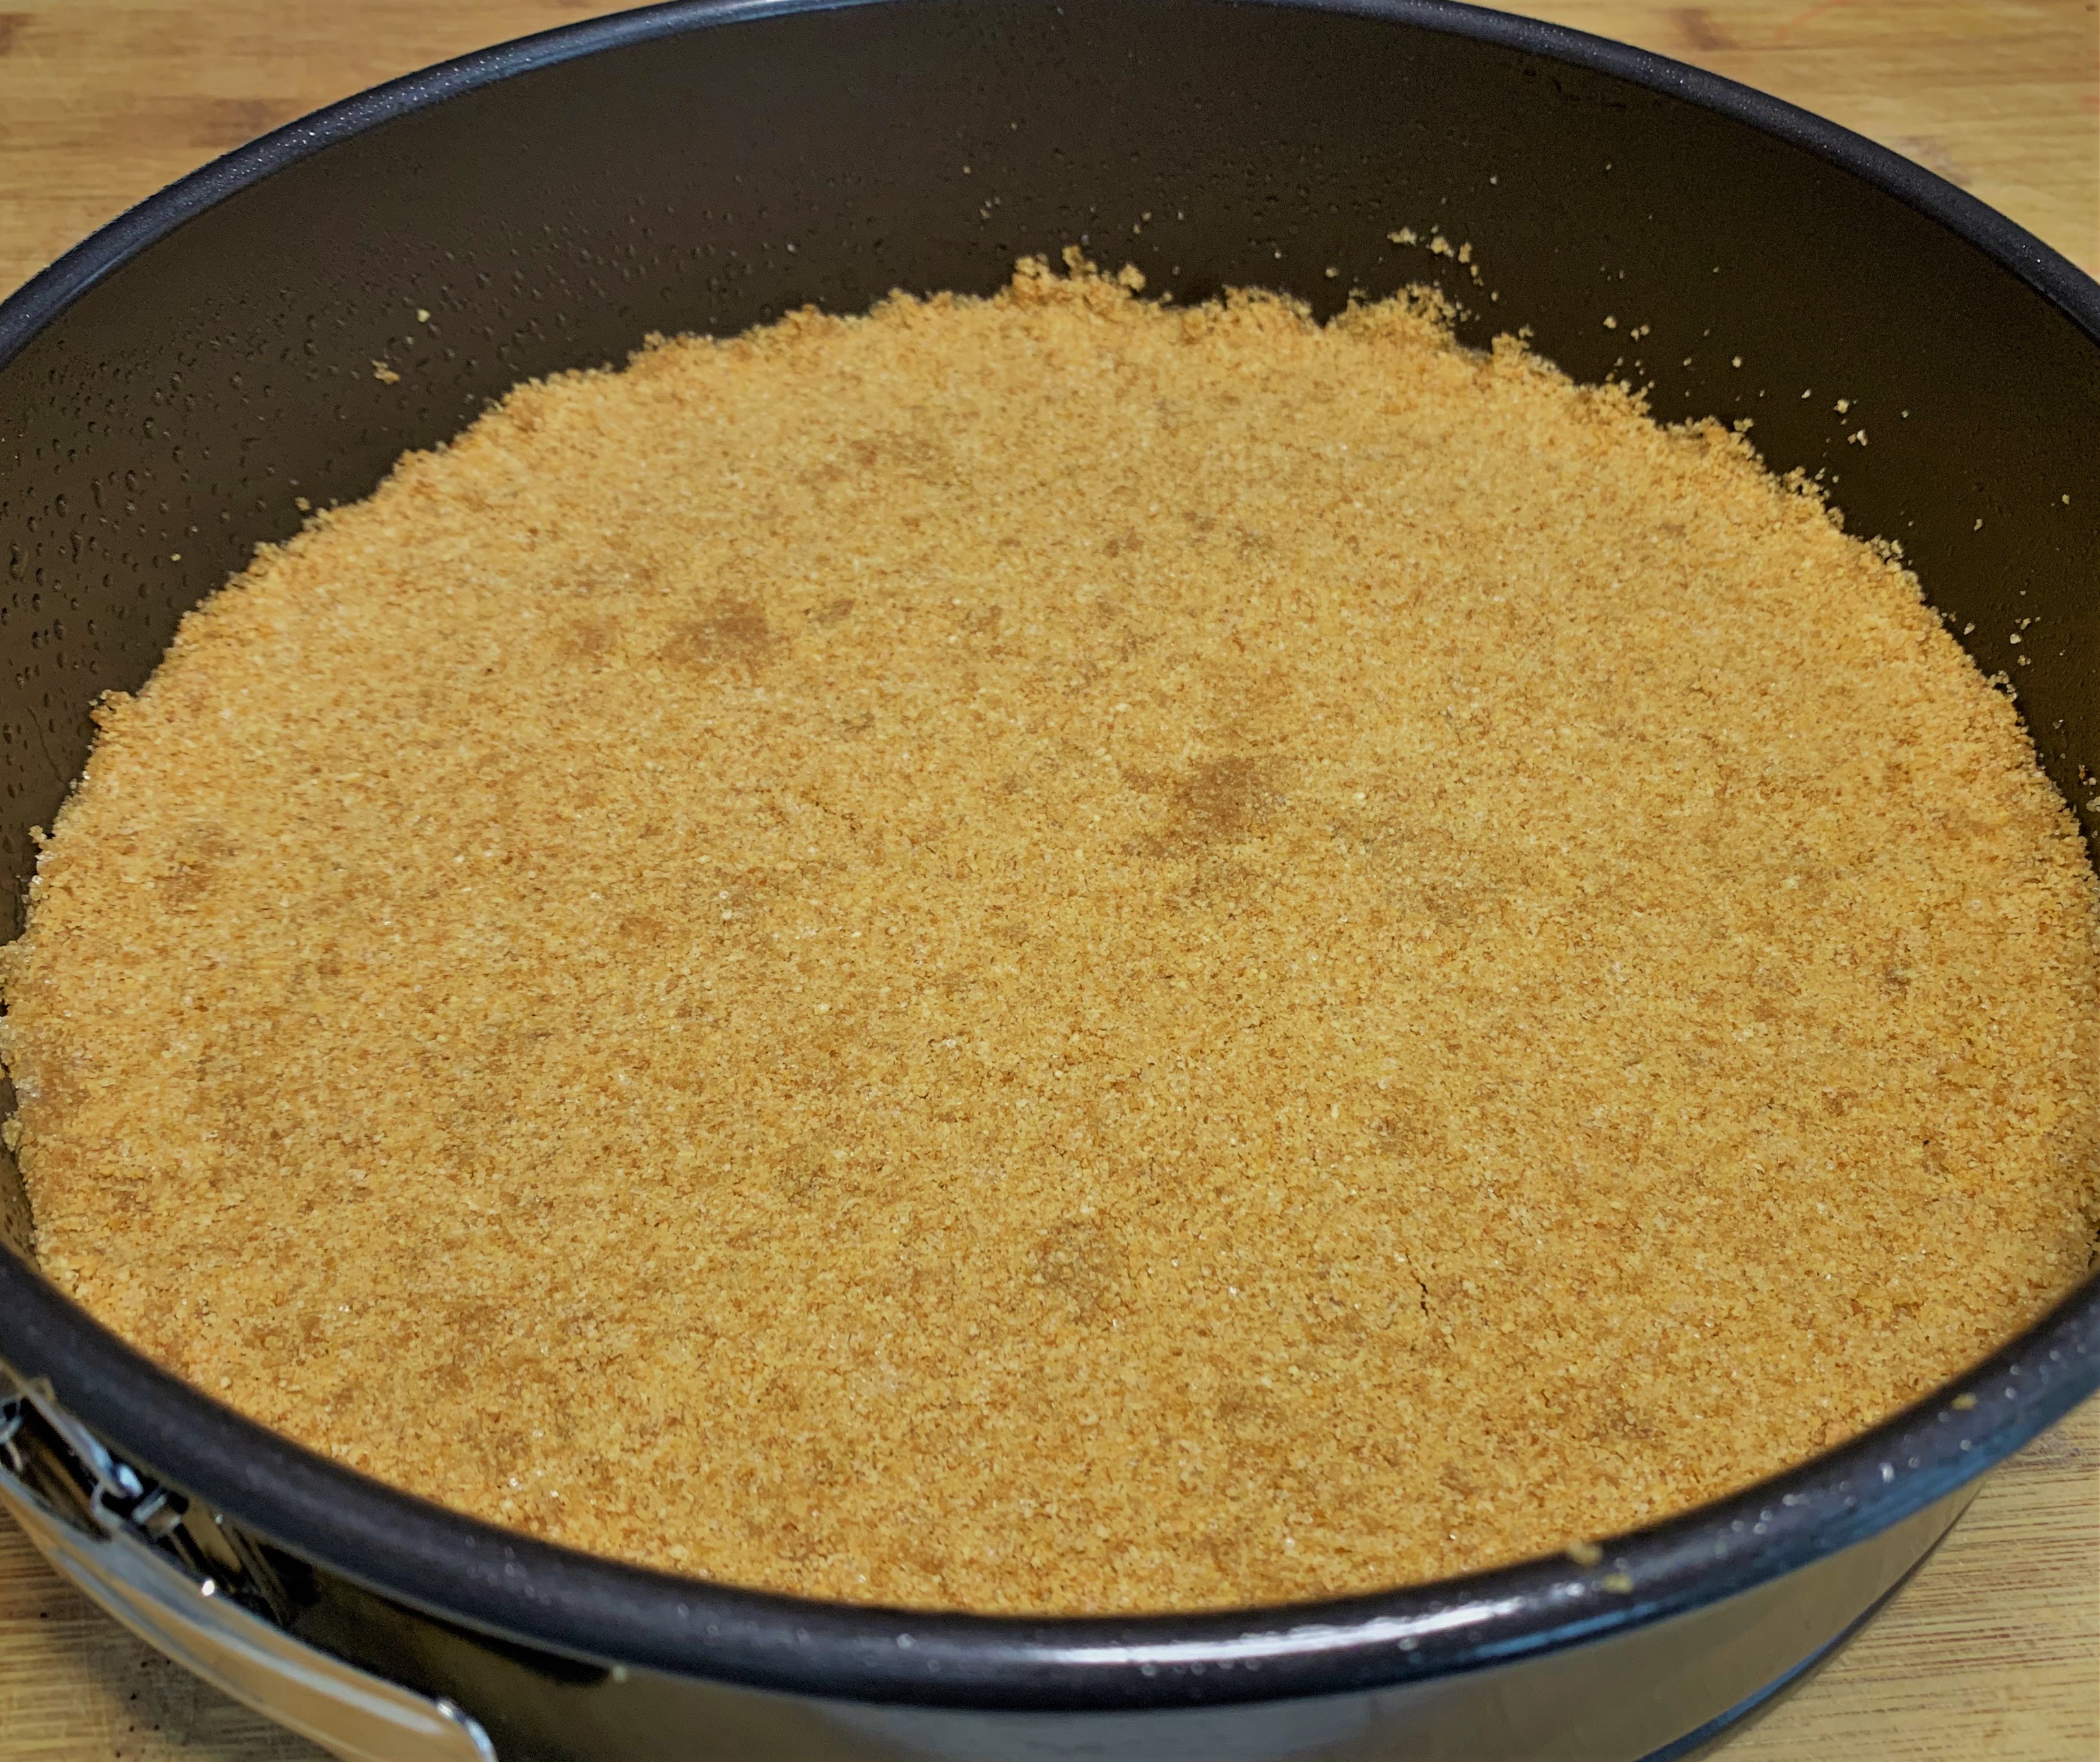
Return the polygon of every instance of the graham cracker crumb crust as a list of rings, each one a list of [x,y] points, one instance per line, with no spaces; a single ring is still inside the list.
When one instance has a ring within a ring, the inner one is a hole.
[[[1511,340],[1468,354],[1421,297],[1355,308],[1326,326],[1259,292],[1185,311],[1030,261],[995,299],[893,298],[862,319],[802,313],[734,339],[656,342],[626,368],[526,385],[448,447],[406,457],[369,501],[324,514],[193,613],[146,688],[105,701],[92,761],[43,853],[28,934],[6,953],[7,1046],[42,1262],[63,1287],[173,1371],[338,1460],[462,1509],[578,1547],[734,1583],[857,1601],[1015,1613],[1198,1610],[1368,1590],[1551,1551],[1720,1495],[1850,1435],[1975,1360],[2082,1275],[2100,1217],[2100,912],[2085,852],[2014,716],[1921,603],[1916,582],[1712,423],[1664,429],[1621,391],[1577,387]]]

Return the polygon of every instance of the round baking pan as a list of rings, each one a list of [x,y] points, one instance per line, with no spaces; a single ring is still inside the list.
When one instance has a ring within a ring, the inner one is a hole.
[[[1184,302],[1245,283],[1288,289],[1321,313],[1418,281],[1445,288],[1471,342],[1515,329],[1577,378],[1644,385],[1659,415],[1745,421],[1770,465],[1822,478],[1855,532],[1899,542],[1954,632],[2017,698],[2045,766],[2093,830],[2081,760],[2100,763],[2100,288],[2010,223],[1915,166],[1778,102],[1650,55],[1511,16],[1417,0],[1306,5],[1193,0],[901,0],[839,4],[664,6],[518,42],[386,86],[275,133],[174,186],[92,237],[0,307],[0,781],[11,934],[35,846],[86,757],[96,696],[145,678],[185,611],[314,507],[367,494],[401,451],[444,439],[520,378],[620,359],[651,332],[735,332],[805,304],[858,311],[892,288],[990,292],[1020,257],[1074,245]],[[1147,1618],[1004,1619],[834,1605],[733,1590],[571,1552],[428,1505],[265,1432],[152,1367],[61,1296],[34,1269],[18,1177],[0,1172],[0,1495],[63,1568],[186,1662],[351,1756],[884,1758],[1631,1758],[1688,1755],[1843,1638],[1930,1551],[1987,1469],[2100,1384],[2100,1289],[2091,1281],[1988,1362],[1855,1441],[1734,1498],[1568,1557],[1321,1605]]]

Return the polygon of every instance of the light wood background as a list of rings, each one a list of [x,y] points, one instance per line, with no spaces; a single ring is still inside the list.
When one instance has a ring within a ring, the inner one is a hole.
[[[11,287],[129,203],[254,134],[384,78],[466,50],[611,9],[549,0],[0,0],[0,290]],[[1725,1747],[1729,1762],[2094,1762],[2100,1758],[2100,1406],[2090,1406],[1996,1473],[1941,1553],[1864,1635],[1798,1694]],[[1625,0],[1531,0],[1540,15],[1653,47],[1769,91],[1875,136],[2003,210],[2091,271],[2100,270],[2100,11],[2093,0],[1724,0],[1704,7],[1668,7]],[[320,1753],[225,1700],[136,1643],[50,1573],[12,1526],[0,1518],[0,1760],[25,1762],[319,1762]]]

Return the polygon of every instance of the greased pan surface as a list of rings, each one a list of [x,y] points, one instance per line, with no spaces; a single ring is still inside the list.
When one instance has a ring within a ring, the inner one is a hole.
[[[0,837],[17,881],[86,753],[95,696],[143,681],[183,612],[315,505],[363,496],[403,449],[443,439],[521,377],[619,359],[651,330],[732,332],[806,302],[854,311],[893,287],[990,291],[1019,255],[1075,242],[1186,301],[1238,282],[1283,286],[1330,311],[1348,293],[1436,280],[1470,311],[1470,340],[1529,325],[1537,348],[1576,375],[1648,382],[1658,413],[1747,417],[1770,464],[1829,472],[1851,531],[1896,538],[1985,670],[2010,673],[2046,765],[2093,830],[2076,768],[2099,752],[2100,289],[2013,226],[1912,166],[1783,106],[1648,55],[1543,26],[1449,6],[893,4],[656,8],[510,46],[382,89],[243,149],[105,229],[0,309],[0,542],[6,544]],[[1642,1755],[1717,1717],[1840,1633],[1931,1545],[1974,1477],[2100,1382],[2100,1301],[2089,1284],[1996,1362],[1873,1434],[1746,1495],[1612,1545],[1594,1568],[1556,1561],[1336,1605],[1196,1618],[1041,1623],[897,1615],[721,1591],[554,1550],[395,1495],[254,1429],[134,1356],[12,1256],[0,1254],[0,1356],[131,1458],[224,1515],[274,1575],[273,1618],[337,1652],[467,1707],[508,1756],[701,1755]],[[1472,266],[1391,241],[1401,228],[1472,245]]]

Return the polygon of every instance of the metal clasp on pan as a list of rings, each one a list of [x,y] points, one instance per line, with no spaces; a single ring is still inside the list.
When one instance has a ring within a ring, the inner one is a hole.
[[[494,1747],[479,1724],[452,1701],[417,1694],[307,1643],[226,1595],[217,1577],[194,1570],[176,1539],[188,1510],[179,1495],[152,1483],[63,1409],[47,1381],[20,1378],[0,1363],[0,1501],[54,1567],[133,1632],[221,1690],[350,1762],[498,1762]],[[249,1564],[228,1538],[221,1540],[239,1567]],[[192,1538],[201,1526],[188,1525],[181,1535]]]

